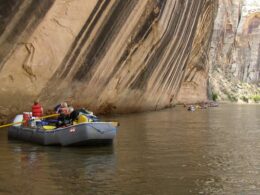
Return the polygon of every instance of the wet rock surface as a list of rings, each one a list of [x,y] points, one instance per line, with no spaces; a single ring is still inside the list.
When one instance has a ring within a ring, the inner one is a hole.
[[[16,112],[30,109],[30,104],[37,97],[46,109],[63,100],[70,99],[72,104],[87,107],[95,112],[130,112],[159,109],[173,105],[176,101],[178,92],[186,75],[187,78],[194,73],[193,69],[201,61],[203,68],[203,83],[207,78],[207,69],[204,57],[208,49],[211,31],[202,31],[203,27],[212,28],[217,7],[216,1],[204,0],[198,2],[192,1],[147,0],[143,1],[132,0],[112,1],[93,0],[89,1],[84,0],[74,1],[43,1],[27,0],[19,3],[15,1],[2,5],[1,10],[13,10],[9,12],[3,12],[1,20],[2,25],[0,41],[1,46],[0,55],[1,106],[5,108],[16,107]],[[202,45],[205,51],[200,57],[195,57],[199,53],[199,44],[205,38]],[[11,110],[7,114],[14,114]],[[202,99],[206,98],[204,93]],[[186,73],[188,69],[191,73]]]

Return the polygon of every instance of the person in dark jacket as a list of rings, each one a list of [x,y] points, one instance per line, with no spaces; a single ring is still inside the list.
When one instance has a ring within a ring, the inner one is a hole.
[[[43,108],[42,107],[37,100],[35,101],[34,102],[34,103],[32,107],[32,116],[35,117],[39,117],[43,116]]]
[[[72,110],[70,108],[71,107],[72,108],[70,105],[70,107],[68,105],[66,102],[61,102],[63,103],[57,105],[57,107],[56,105],[54,109],[56,113],[68,115],[70,114],[70,110]],[[71,111],[72,112],[74,110]]]
[[[60,114],[58,118],[58,121],[56,125],[57,127],[61,127],[69,125],[71,122],[69,115],[70,115],[70,111],[72,111],[66,102],[62,102],[61,104],[57,105],[54,109],[56,113]]]

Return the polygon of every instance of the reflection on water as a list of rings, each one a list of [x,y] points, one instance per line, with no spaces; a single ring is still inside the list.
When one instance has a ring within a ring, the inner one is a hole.
[[[105,179],[115,172],[115,156],[113,151],[113,147],[85,148],[44,147],[16,141],[9,141],[6,150],[0,152],[5,154],[6,158],[1,160],[0,167],[1,167],[0,174],[0,178],[1,182],[0,187],[0,192],[8,192],[20,194],[22,191],[22,194],[64,194],[65,192],[69,194],[89,192],[96,192],[99,190],[94,188],[93,184],[97,183],[102,184],[104,179]]]
[[[7,141],[7,130],[0,131],[0,194],[10,193],[17,194],[160,194],[260,194],[260,110],[260,106],[252,105],[223,105],[218,108],[188,112],[182,107],[155,112],[111,117],[121,123],[114,145],[109,147],[74,148],[64,147],[45,147],[17,141]]]

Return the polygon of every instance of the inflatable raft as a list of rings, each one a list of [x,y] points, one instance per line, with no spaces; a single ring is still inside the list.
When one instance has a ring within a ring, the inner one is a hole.
[[[112,144],[114,139],[116,135],[118,124],[117,122],[87,122],[74,125],[70,125],[65,127],[61,127],[53,129],[46,129],[40,126],[33,127],[25,126],[20,124],[9,127],[8,132],[8,139],[14,139],[26,141],[48,146],[49,145],[74,146],[72,145],[93,145],[108,144]]]

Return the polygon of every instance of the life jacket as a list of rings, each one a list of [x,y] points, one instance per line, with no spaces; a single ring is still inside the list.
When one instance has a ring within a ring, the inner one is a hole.
[[[43,114],[43,109],[41,105],[39,104],[34,104],[32,107],[32,116],[37,117],[41,117]]]
[[[89,122],[88,118],[86,118],[88,117],[82,114],[81,113],[78,117],[78,123],[82,123]]]
[[[78,124],[88,122],[93,122],[93,120],[89,119],[86,115],[82,114],[79,114],[79,115],[76,120],[73,121],[74,126],[76,124]]]

